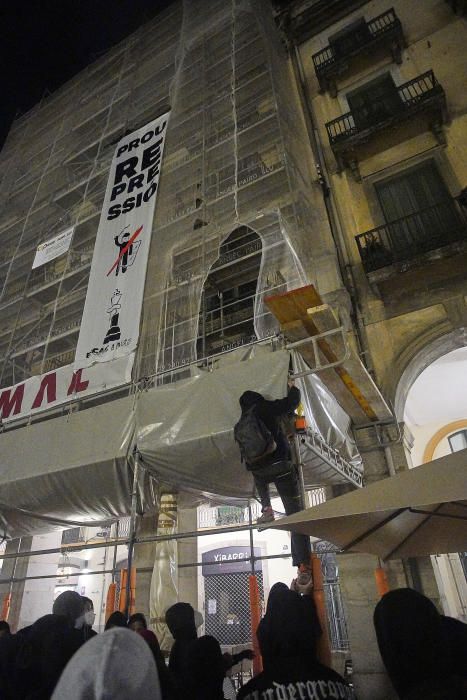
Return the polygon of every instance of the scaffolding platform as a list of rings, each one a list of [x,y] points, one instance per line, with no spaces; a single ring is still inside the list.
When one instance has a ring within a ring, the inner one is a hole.
[[[281,330],[291,347],[296,347],[311,369],[315,371],[343,408],[356,426],[371,421],[383,421],[392,418],[392,413],[384,398],[355,351],[352,347],[345,332],[331,307],[323,303],[321,297],[312,284],[291,291],[266,298],[265,303],[281,325]]]

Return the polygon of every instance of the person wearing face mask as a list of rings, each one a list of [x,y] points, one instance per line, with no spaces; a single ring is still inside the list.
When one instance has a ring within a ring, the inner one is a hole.
[[[49,700],[59,678],[68,662],[84,642],[82,626],[84,621],[83,602],[80,595],[73,591],[66,591],[57,597],[53,605],[52,614],[45,615],[29,626],[19,630],[17,634],[11,636],[10,644],[5,648],[0,644],[0,700]]]
[[[84,605],[83,620],[83,635],[85,640],[88,640],[98,633],[92,629],[96,616],[94,611],[93,602],[91,599],[85,596],[81,596]]]

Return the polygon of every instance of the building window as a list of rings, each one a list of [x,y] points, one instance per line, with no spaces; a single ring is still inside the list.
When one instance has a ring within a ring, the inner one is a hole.
[[[262,244],[258,235],[247,226],[241,226],[233,231],[220,247],[219,257],[210,270],[205,282],[202,295],[198,329],[197,352],[198,359],[220,351],[235,344],[242,344],[256,338],[254,327],[254,314],[256,293],[261,262]]]
[[[364,18],[359,18],[346,27],[328,38],[329,43],[333,50],[334,56],[338,57],[343,56],[368,43],[372,37],[369,27]]]
[[[463,450],[467,448],[467,428],[456,432],[448,436],[449,445],[452,453]]]
[[[419,246],[420,251],[441,247],[451,241],[445,240],[445,234],[459,230],[459,215],[453,200],[433,161],[430,161],[388,180],[377,183],[375,187],[378,200],[386,223],[391,225],[391,242],[395,253]]]
[[[391,117],[402,109],[403,105],[399,92],[390,73],[385,73],[361,87],[346,94],[346,96],[353,119],[355,123],[355,127],[360,131],[380,123]]]

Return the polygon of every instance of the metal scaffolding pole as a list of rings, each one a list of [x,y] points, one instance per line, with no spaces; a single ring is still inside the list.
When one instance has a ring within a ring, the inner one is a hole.
[[[128,543],[127,576],[126,585],[125,615],[128,619],[131,600],[131,572],[132,568],[134,547],[136,538],[136,525],[138,486],[140,466],[140,457],[139,452],[135,449],[133,456],[134,465],[133,484],[131,500],[131,508],[130,523]]]

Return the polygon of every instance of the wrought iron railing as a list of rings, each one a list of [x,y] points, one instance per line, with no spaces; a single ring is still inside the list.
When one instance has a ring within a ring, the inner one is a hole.
[[[393,221],[356,236],[356,240],[363,266],[367,273],[377,270],[397,262],[407,261],[421,254],[426,253],[459,241],[467,240],[467,223],[466,219],[457,206],[453,199],[446,199],[430,207]]]
[[[312,56],[313,61],[316,73],[319,76],[326,73],[331,73],[341,61],[347,61],[349,57],[369,48],[378,43],[382,37],[387,37],[402,32],[401,24],[393,8],[379,15],[370,21],[366,23],[367,31],[362,35],[359,31],[349,32],[345,46],[340,46],[340,50],[330,44]]]
[[[444,90],[438,82],[432,70],[430,70],[399,86],[392,91],[388,91],[386,95],[375,98],[370,109],[357,109],[346,113],[326,123],[326,127],[331,146],[347,141],[353,137],[359,138],[376,129],[409,116],[441,95],[444,100]]]

